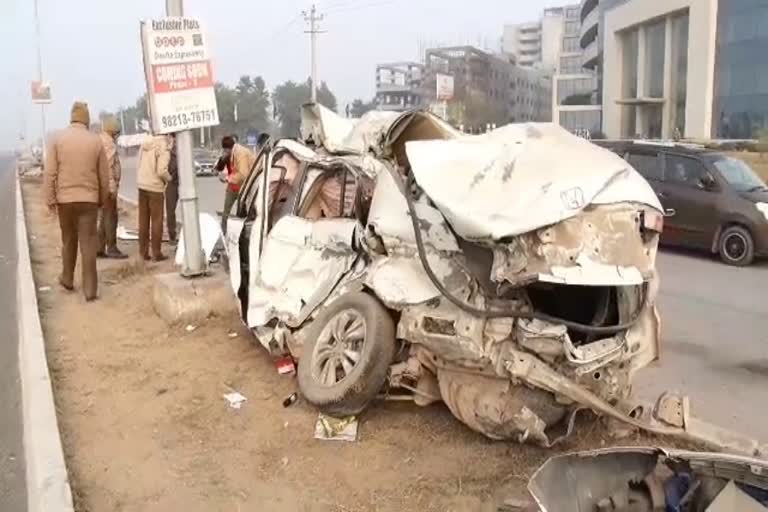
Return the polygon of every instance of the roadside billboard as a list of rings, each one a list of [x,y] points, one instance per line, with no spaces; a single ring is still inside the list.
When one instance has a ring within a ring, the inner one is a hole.
[[[438,101],[450,101],[454,95],[454,76],[442,74],[436,74],[436,97]]]
[[[35,81],[31,81],[31,94],[32,102],[36,104],[47,104],[52,103],[51,87],[49,83],[45,82]]]
[[[151,126],[154,133],[161,134],[218,125],[219,119],[214,88],[214,77],[205,33],[199,20],[185,16],[141,21],[141,33]]]

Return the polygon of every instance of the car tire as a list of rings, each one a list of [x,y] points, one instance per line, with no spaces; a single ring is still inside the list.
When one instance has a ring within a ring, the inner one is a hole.
[[[750,265],[754,259],[754,241],[749,231],[741,226],[730,226],[723,231],[720,237],[718,246],[721,260],[728,265],[744,267]]]
[[[386,308],[372,296],[358,292],[342,296],[319,314],[309,327],[298,370],[298,381],[300,392],[305,399],[324,413],[336,417],[345,417],[361,413],[377,395],[385,384],[390,366],[395,356],[396,347],[394,322]]]

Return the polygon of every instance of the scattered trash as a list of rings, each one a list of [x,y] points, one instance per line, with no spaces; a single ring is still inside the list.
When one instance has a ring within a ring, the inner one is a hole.
[[[162,395],[166,393],[167,393],[168,389],[164,388],[161,388],[156,391],[156,395]]]
[[[49,286],[42,286],[38,288],[38,291],[43,292],[47,292],[51,290],[51,287]]]
[[[197,328],[197,326],[190,324],[186,326],[185,330],[188,332],[192,332],[196,330]]]
[[[280,375],[292,375],[296,373],[296,366],[294,361],[291,356],[286,356],[276,360],[275,363],[277,370]]]
[[[289,461],[288,457],[283,457],[281,460],[282,464],[284,467],[288,465]]]
[[[232,339],[239,337],[237,332],[229,332],[228,335],[229,338]]]
[[[239,392],[232,392],[222,396],[228,401],[231,408],[236,409],[240,409],[242,405],[248,399]]]
[[[294,392],[294,393],[287,397],[283,402],[283,407],[286,408],[296,403],[298,399],[298,393]]]
[[[117,232],[117,239],[125,241],[137,241],[139,237],[138,236],[138,230],[130,230],[126,229],[123,225],[118,225]]]
[[[316,425],[314,438],[320,440],[341,441],[352,442],[357,440],[358,428],[358,421],[355,416],[351,416],[344,418],[334,418],[320,413]]]

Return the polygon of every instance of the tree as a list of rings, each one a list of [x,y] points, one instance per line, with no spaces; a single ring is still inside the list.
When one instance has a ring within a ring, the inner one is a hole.
[[[349,116],[355,118],[359,118],[368,112],[376,109],[376,105],[375,100],[367,103],[360,99],[355,99],[349,106]]]
[[[310,89],[312,81],[308,80],[302,84],[289,81],[277,86],[272,94],[272,98],[275,120],[279,123],[280,133],[287,137],[298,137],[301,123],[301,106],[310,101],[311,94]],[[324,81],[318,90],[318,103],[330,109],[335,111],[337,107],[337,99]]]

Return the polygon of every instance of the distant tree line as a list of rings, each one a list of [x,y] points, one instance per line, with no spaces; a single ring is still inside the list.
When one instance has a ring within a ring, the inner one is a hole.
[[[309,101],[310,96],[311,80],[300,82],[287,81],[277,86],[270,93],[262,76],[253,76],[243,75],[234,87],[218,82],[215,87],[220,124],[201,134],[199,129],[194,131],[195,145],[201,145],[203,136],[207,145],[214,144],[224,135],[236,134],[242,140],[251,131],[266,132],[285,137],[296,137],[299,133],[301,119],[300,112],[301,106]],[[142,132],[142,121],[148,118],[148,112],[146,95],[141,95],[134,105],[114,113],[100,112],[100,118],[110,114],[122,119],[125,135]],[[356,99],[339,114],[349,117],[358,117],[375,108],[375,104]],[[326,83],[321,82],[318,92],[318,103],[334,111],[338,110],[337,99]]]

